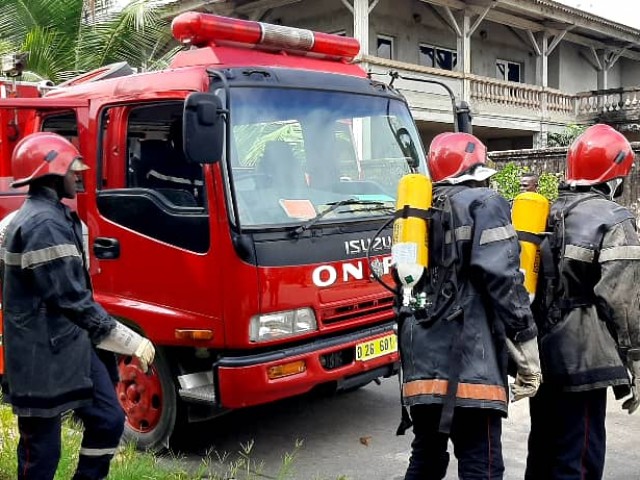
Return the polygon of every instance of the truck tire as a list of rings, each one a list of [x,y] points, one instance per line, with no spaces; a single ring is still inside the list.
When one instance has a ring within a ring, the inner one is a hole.
[[[136,359],[124,356],[119,358],[119,365],[120,381],[117,387],[117,394],[126,416],[125,426],[123,438],[136,444],[137,448],[141,450],[149,450],[158,452],[169,449],[169,442],[177,427],[181,426],[184,415],[184,409],[178,396],[169,363],[162,351],[158,349],[153,363],[146,375],[141,369]]]

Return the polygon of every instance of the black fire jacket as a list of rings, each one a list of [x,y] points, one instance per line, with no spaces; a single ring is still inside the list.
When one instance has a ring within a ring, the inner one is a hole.
[[[93,298],[89,277],[85,264],[81,224],[76,214],[60,202],[55,192],[47,188],[32,191],[7,228],[4,238],[1,259],[5,360],[4,391],[16,415],[49,417],[89,403],[92,396],[92,383],[90,377],[90,357],[92,348],[109,334],[116,323]]]
[[[627,359],[640,360],[640,245],[633,215],[625,208],[593,192],[563,192],[552,206],[550,218],[561,218],[563,211],[567,210],[564,216],[564,239],[560,233],[554,235],[556,244],[559,282],[554,294],[554,306],[560,310],[559,318],[554,318],[538,308],[538,296],[532,307],[541,333],[539,344],[544,381],[567,391],[581,391],[614,386],[618,397],[628,394],[628,376],[624,363]]]
[[[426,320],[412,315],[401,322],[400,341],[403,372],[403,400],[405,405],[444,403],[449,382],[455,370],[459,381],[455,405],[494,409],[506,414],[508,401],[506,336],[515,342],[522,342],[536,337],[537,331],[529,305],[529,297],[523,285],[523,276],[519,269],[519,245],[516,233],[511,223],[509,206],[506,200],[489,188],[472,188],[464,186],[438,186],[434,192],[434,200],[443,194],[450,197],[453,223],[445,234],[442,243],[430,240],[429,250],[430,274],[434,275],[433,267],[442,261],[442,250],[453,246],[458,257],[454,264],[457,280],[457,291],[453,292],[445,285],[436,291],[433,301],[436,305],[444,296],[456,299],[448,307]],[[448,269],[440,267],[438,275],[447,275]]]

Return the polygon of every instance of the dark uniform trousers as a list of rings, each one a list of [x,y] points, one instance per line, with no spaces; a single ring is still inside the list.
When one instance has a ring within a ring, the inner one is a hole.
[[[530,411],[532,426],[528,443],[528,454],[525,480],[600,480],[603,475],[606,446],[606,437],[605,422],[607,398],[607,389],[603,388],[582,392],[567,392],[543,383],[536,395],[530,399]]]
[[[93,404],[73,410],[75,414],[83,423],[84,431],[77,470],[72,480],[92,480],[105,479],[108,474],[110,461],[114,454],[123,432],[125,418],[121,407],[117,400],[114,385],[105,366],[94,351],[91,360],[91,375],[94,387]],[[18,448],[18,480],[49,480],[54,478],[61,452],[61,415],[49,418],[35,417],[18,417],[18,424],[21,436]]]
[[[438,405],[425,405],[421,404],[410,408],[415,438],[412,443],[412,453],[405,480],[439,480],[445,477],[449,461],[448,442],[450,437],[454,447],[454,453],[458,461],[458,475],[461,480],[499,480],[503,478],[504,470],[501,442],[502,416],[500,412],[488,409],[456,407],[454,413],[450,436],[438,432],[442,407]]]

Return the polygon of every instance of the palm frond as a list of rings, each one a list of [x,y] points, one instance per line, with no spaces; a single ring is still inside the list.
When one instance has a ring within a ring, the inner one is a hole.
[[[29,69],[35,74],[56,81],[67,80],[69,76],[88,71],[113,62],[126,61],[133,66],[146,70],[166,65],[177,50],[176,43],[171,38],[168,18],[164,13],[178,0],[133,0],[122,8],[116,8],[116,0],[0,0],[0,52],[30,51]]]

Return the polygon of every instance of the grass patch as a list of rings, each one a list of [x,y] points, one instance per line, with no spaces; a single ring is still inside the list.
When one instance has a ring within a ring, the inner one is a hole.
[[[260,480],[264,479],[281,480],[295,480],[298,476],[295,470],[295,459],[302,446],[302,441],[297,441],[292,451],[287,453],[282,458],[278,473],[267,475],[263,474],[263,464],[252,459],[251,454],[255,443],[242,444],[236,454],[220,454],[214,451],[209,452],[198,467],[188,470],[181,463],[179,457],[165,456],[157,456],[151,453],[137,451],[132,444],[121,445],[111,464],[109,480]],[[17,466],[16,450],[18,442],[17,418],[12,412],[9,406],[0,404],[0,480],[12,480],[16,478]],[[76,468],[82,435],[82,427],[69,417],[63,421],[62,436],[62,452],[55,480],[67,480],[72,478]],[[348,480],[348,477],[340,476],[337,480]]]
[[[207,465],[203,464],[195,471],[186,471],[174,462],[161,462],[159,458],[152,454],[137,451],[133,445],[129,444],[121,447],[112,462],[109,479],[114,480],[186,480],[206,478],[216,479],[208,476]],[[7,405],[0,405],[0,480],[8,480],[15,479],[17,470],[17,463],[16,450],[18,441],[17,420]],[[68,480],[73,476],[77,464],[82,436],[82,428],[70,418],[66,418],[63,423],[62,436],[62,452],[55,480]]]

